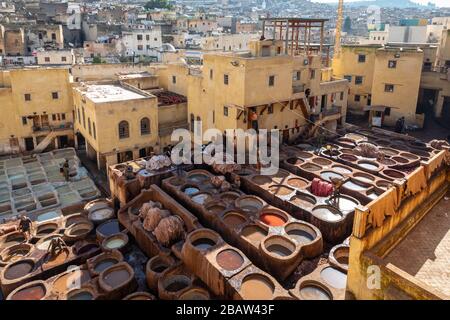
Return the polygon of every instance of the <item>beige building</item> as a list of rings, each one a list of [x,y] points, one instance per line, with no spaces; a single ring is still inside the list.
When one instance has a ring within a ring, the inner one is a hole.
[[[48,51],[38,51],[36,54],[37,64],[40,65],[66,65],[70,66],[70,65],[74,64],[74,57],[73,50],[50,50]]]

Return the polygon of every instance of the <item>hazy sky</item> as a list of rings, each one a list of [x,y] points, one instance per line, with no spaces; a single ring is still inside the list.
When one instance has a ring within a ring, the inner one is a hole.
[[[410,1],[422,4],[426,4],[429,2],[436,4],[437,6],[446,7],[450,7],[450,0],[412,0]],[[334,3],[339,1],[336,0],[311,0],[314,2],[330,2]],[[362,1],[360,0],[350,0],[353,1]],[[346,1],[344,0],[344,5]]]

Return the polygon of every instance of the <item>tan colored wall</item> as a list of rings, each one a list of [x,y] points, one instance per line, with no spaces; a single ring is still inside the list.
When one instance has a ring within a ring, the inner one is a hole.
[[[4,36],[4,40],[5,54],[8,55],[21,55],[21,56],[25,55],[26,50],[25,45],[25,38],[23,29],[18,29],[20,30],[6,30]]]
[[[154,66],[156,67],[139,64],[83,64],[81,65],[75,65],[71,68],[71,72],[73,76],[74,81],[89,81],[108,80],[112,80],[117,79],[117,73],[131,73],[147,71],[154,75],[154,70],[158,66]]]
[[[160,86],[166,90],[174,92],[185,96],[187,95],[188,79],[188,73],[189,71],[187,66],[183,64],[179,63],[169,63],[163,67],[156,69],[156,73],[159,77],[159,82]],[[172,78],[174,76],[176,77],[176,81],[174,84]]]

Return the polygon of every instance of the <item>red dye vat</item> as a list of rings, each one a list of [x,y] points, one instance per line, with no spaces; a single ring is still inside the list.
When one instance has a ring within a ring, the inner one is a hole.
[[[260,216],[260,220],[267,225],[272,226],[281,226],[285,224],[286,222],[286,220],[282,217],[276,214],[270,213],[265,213]]]

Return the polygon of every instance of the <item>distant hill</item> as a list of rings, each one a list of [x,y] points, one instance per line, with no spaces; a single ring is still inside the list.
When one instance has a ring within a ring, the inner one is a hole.
[[[371,5],[373,5],[386,8],[410,8],[425,7],[409,0],[394,0],[396,1],[388,0],[368,0],[366,1],[344,1],[344,5],[347,7],[351,6],[355,7],[362,6],[367,7]]]

